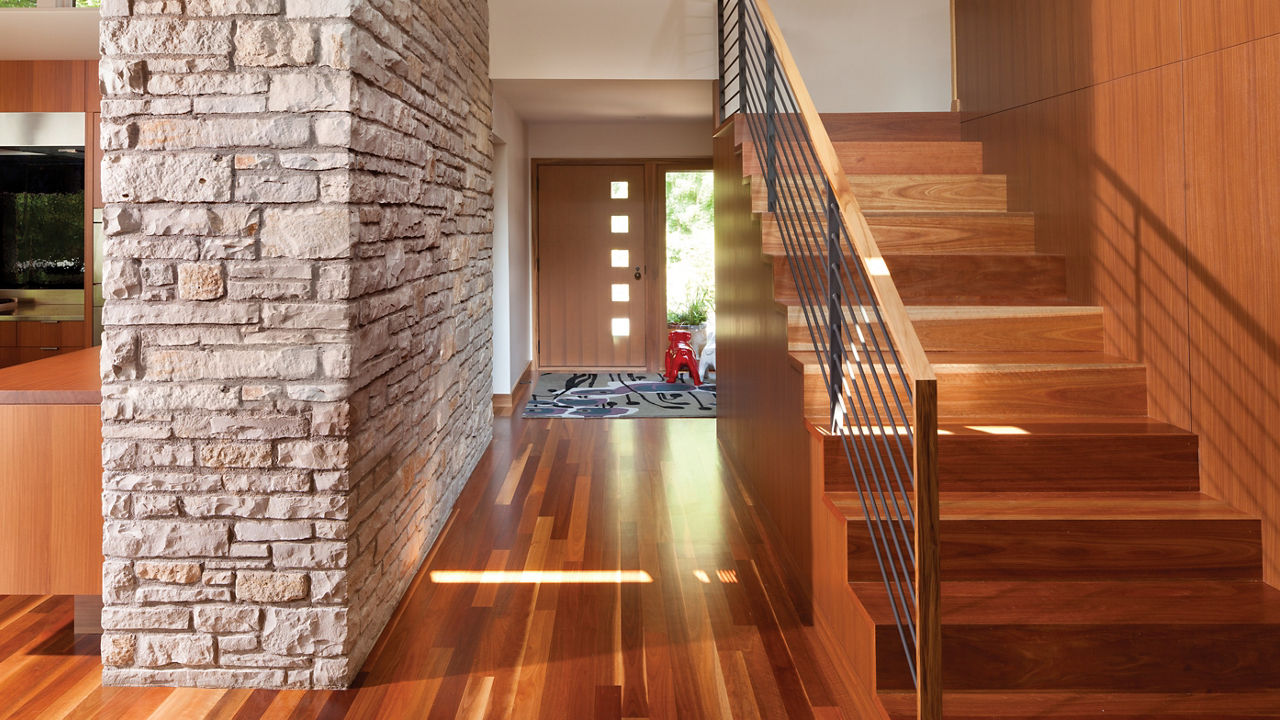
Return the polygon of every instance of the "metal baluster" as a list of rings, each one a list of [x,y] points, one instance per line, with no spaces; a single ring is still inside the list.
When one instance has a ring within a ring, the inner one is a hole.
[[[776,58],[772,40],[765,36],[765,81],[767,141],[765,149],[766,154],[765,163],[768,200],[768,209],[770,213],[776,213],[778,192],[777,187],[778,178],[777,169],[777,115]]]
[[[842,430],[836,423],[844,380],[844,354],[843,331],[844,315],[842,286],[840,280],[840,270],[842,257],[840,208],[833,190],[828,187],[826,238],[827,267],[829,295],[828,302],[830,369],[831,386],[829,390],[831,411],[832,431]],[[845,419],[842,415],[839,422],[844,423]]]
[[[726,101],[725,82],[726,75],[725,58],[725,47],[724,26],[725,16],[723,0],[717,0],[717,27],[721,30],[717,31],[718,49],[718,97],[719,98],[717,124],[725,120]]]

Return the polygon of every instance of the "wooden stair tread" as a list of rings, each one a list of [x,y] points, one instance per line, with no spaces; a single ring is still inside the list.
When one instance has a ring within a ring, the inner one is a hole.
[[[980,174],[884,174],[880,175],[852,174],[847,176],[852,190],[861,207],[867,210],[892,210],[900,213],[917,212],[935,212],[959,209],[971,211],[1007,212],[1007,178],[1002,175]],[[754,212],[768,212],[767,187],[762,174],[748,175]],[[785,186],[800,188],[814,185],[809,177],[785,176],[779,181]],[[779,192],[785,208],[785,196],[793,193],[785,188]],[[817,192],[825,192],[818,187],[814,187]]]
[[[940,520],[1036,520],[1045,521],[1068,520],[1233,520],[1256,521],[1254,517],[1239,511],[1219,500],[1199,492],[1127,492],[1123,493],[1085,492],[986,493],[982,492],[942,492],[939,497]],[[827,500],[833,508],[847,519],[862,522],[864,517],[858,492],[844,491],[827,491]]]
[[[943,720],[1021,720],[1033,718],[1052,718],[1056,720],[1093,720],[1100,717],[1115,720],[1157,720],[1163,718],[1202,718],[1206,720],[1248,720],[1280,717],[1280,689],[1252,692],[1190,693],[994,692],[945,692],[943,699]],[[916,717],[916,697],[914,693],[884,692],[877,696],[892,720],[910,720]]]

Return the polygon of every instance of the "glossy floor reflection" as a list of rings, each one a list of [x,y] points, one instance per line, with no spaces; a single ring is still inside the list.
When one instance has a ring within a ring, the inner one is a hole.
[[[714,420],[529,420],[499,418],[493,445],[472,478],[448,527],[362,672],[356,689],[339,692],[101,688],[94,637],[75,642],[70,632],[71,606],[68,598],[0,598],[0,718],[224,719],[277,718],[797,718],[842,716],[809,634],[799,621],[735,480],[718,454]]]

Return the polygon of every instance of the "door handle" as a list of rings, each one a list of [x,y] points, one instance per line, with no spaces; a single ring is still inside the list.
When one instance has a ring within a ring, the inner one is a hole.
[[[634,276],[635,280],[641,280],[642,278],[640,267],[636,266]]]

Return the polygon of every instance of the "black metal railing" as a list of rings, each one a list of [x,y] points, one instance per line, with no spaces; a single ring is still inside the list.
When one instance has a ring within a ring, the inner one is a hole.
[[[920,532],[936,532],[936,462],[920,443],[936,446],[936,398],[932,389],[917,394],[918,382],[935,382],[891,280],[838,162],[834,149],[800,79],[766,3],[761,0],[719,0],[721,119],[733,117],[746,125],[750,142],[744,138],[744,161],[750,154],[763,180],[762,203],[767,227],[773,227],[782,242],[829,402],[828,431],[843,448],[905,656],[918,689],[934,683],[930,646],[922,651],[922,636],[931,646],[936,635],[936,574],[927,571],[936,570],[936,536],[921,540]],[[918,490],[926,494],[924,526],[918,522]],[[918,484],[917,465],[923,462],[926,483]]]

